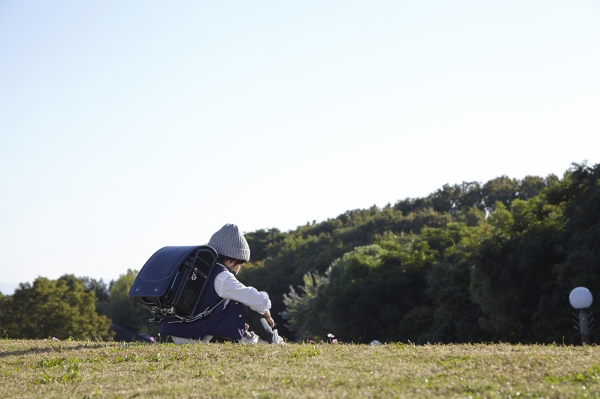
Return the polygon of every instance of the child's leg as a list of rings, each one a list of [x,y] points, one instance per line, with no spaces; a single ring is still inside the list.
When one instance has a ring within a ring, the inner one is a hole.
[[[259,336],[260,339],[271,343],[273,338],[273,333],[272,329],[268,323],[263,315],[253,310],[244,304],[246,322],[249,326],[249,330],[252,331]]]

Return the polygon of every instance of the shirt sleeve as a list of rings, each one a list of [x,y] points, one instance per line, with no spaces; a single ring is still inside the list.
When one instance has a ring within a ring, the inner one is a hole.
[[[262,314],[268,311],[271,307],[271,302],[267,293],[263,291],[259,292],[254,287],[247,287],[240,283],[234,275],[226,270],[217,275],[214,281],[214,287],[218,296],[225,299],[233,300],[244,303],[252,309]]]

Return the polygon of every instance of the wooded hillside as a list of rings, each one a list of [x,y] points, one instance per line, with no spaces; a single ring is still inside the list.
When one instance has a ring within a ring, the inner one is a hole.
[[[243,269],[240,280],[271,293],[280,326],[284,323],[296,339],[321,339],[331,332],[344,341],[367,342],[371,340],[413,342],[478,342],[485,341],[522,342],[578,342],[577,332],[573,329],[568,294],[572,288],[583,284],[594,293],[599,293],[600,239],[600,166],[575,165],[560,178],[552,175],[545,178],[531,176],[518,180],[503,176],[483,184],[472,182],[443,187],[425,198],[406,199],[385,207],[350,211],[321,223],[308,224],[286,234],[275,229],[247,234],[254,260]]]

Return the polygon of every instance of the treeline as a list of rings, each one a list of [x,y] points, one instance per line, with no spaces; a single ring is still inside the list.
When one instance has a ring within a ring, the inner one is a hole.
[[[242,269],[240,280],[271,293],[278,327],[288,329],[284,333],[297,339],[322,339],[330,333],[345,341],[366,342],[371,340],[431,343],[500,341],[528,343],[577,342],[578,336],[572,325],[568,294],[572,288],[583,284],[596,294],[599,288],[600,236],[600,166],[575,165],[560,179],[553,175],[544,178],[529,176],[521,180],[500,177],[483,184],[472,182],[452,186],[447,185],[424,198],[406,199],[385,207],[351,211],[318,224],[308,224],[288,233],[273,230],[260,230],[247,235],[254,260]]]
[[[3,296],[0,292],[0,337],[31,339],[54,337],[60,339],[111,339],[113,334],[109,332],[109,327],[112,322],[130,331],[157,335],[158,325],[148,323],[149,312],[127,295],[137,274],[136,270],[129,270],[117,280],[112,282],[107,286],[103,280],[97,280],[86,277],[76,277],[72,275],[65,275],[54,281],[40,276],[31,283],[21,283],[12,295]]]
[[[331,333],[342,341],[365,342],[372,340],[423,343],[477,342],[496,341],[520,343],[578,342],[578,336],[572,325],[568,294],[575,286],[586,286],[596,295],[600,287],[600,165],[583,165],[573,165],[562,178],[552,175],[545,178],[529,176],[519,180],[503,176],[484,183],[468,182],[458,185],[446,185],[424,198],[405,199],[384,207],[350,211],[320,223],[307,224],[289,232],[272,229],[245,233],[253,255],[238,277],[244,283],[269,292],[273,305],[272,313],[282,335],[293,340],[324,339]],[[21,284],[12,296],[0,296],[0,334],[12,338],[111,338],[107,328],[111,321],[131,331],[157,334],[157,325],[148,323],[149,313],[127,295],[138,271],[130,270],[108,286],[102,281],[66,275],[55,281],[40,277],[31,284]]]

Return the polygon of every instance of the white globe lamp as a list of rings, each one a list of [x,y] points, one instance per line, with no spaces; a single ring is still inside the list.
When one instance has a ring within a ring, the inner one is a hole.
[[[593,299],[591,292],[587,288],[583,287],[577,287],[570,292],[569,299],[570,303],[573,308],[578,309],[584,309],[588,308],[592,305]]]
[[[580,332],[582,344],[589,344],[590,340],[589,337],[590,325],[591,321],[588,316],[587,309],[592,305],[593,297],[589,289],[582,287],[577,287],[570,292],[569,300],[572,307],[579,311],[578,320],[576,327]]]

